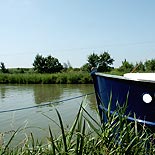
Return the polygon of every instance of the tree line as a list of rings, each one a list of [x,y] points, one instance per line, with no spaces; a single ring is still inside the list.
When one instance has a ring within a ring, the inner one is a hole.
[[[154,72],[155,70],[155,59],[147,60],[144,62],[136,62],[136,64],[131,63],[125,59],[124,61],[123,59],[121,66],[117,68],[114,68],[113,65],[114,61],[115,61],[108,52],[103,52],[100,54],[92,53],[87,57],[87,61],[82,67],[77,69],[78,70],[89,72],[90,72],[93,67],[97,67],[99,72],[110,72],[114,70],[123,73],[132,72],[136,71],[137,72]],[[43,55],[37,54],[35,57],[33,64],[33,72],[40,73],[52,73],[65,72],[69,70],[76,70],[74,67],[73,69],[69,61],[67,63],[61,64],[58,59],[49,55],[46,57],[41,56]],[[1,62],[0,65],[0,69],[2,73],[10,73],[9,69],[6,68],[4,62]],[[24,69],[20,68],[20,73],[24,73]]]

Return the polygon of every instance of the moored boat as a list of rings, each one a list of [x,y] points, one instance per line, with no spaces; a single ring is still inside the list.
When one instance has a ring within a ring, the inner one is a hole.
[[[96,72],[97,71],[92,71],[91,75],[93,79],[97,102],[101,117],[102,117],[103,121],[106,121],[106,118],[103,112],[105,109],[107,112],[109,103],[111,102],[111,111],[109,112],[113,113],[116,109],[118,103],[121,107],[122,106],[127,103],[127,107],[126,110],[125,115],[128,115],[128,119],[133,122],[136,118],[136,121],[141,123],[152,127],[155,128],[155,74],[153,73],[132,73],[126,74],[123,76],[110,75]]]

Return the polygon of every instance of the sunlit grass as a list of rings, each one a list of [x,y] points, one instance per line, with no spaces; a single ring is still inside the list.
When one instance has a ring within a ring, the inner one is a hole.
[[[3,84],[83,84],[92,83],[92,80],[90,74],[85,72],[76,72],[72,71],[72,72],[63,73],[51,74],[44,74],[34,73],[30,74],[26,73],[22,74],[0,74],[0,83]]]

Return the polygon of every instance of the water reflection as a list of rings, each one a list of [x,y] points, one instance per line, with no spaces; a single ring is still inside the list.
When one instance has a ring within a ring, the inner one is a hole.
[[[35,103],[38,104],[50,102],[57,100],[59,100],[61,95],[63,94],[63,87],[62,89],[61,85],[58,85],[55,84],[51,85],[34,85],[33,89],[34,93],[34,95]]]
[[[0,103],[0,107],[3,107],[5,110],[5,107],[1,105],[4,104],[5,104],[6,108],[10,107],[11,104],[13,106],[11,107],[16,107],[18,108],[23,106],[21,105],[27,106],[31,106],[35,104],[41,104],[63,100],[69,98],[75,97],[89,93],[93,92],[94,90],[92,85],[90,84],[78,84],[80,85],[74,84],[61,84],[63,85],[58,84],[54,84],[48,85],[50,84],[44,85],[46,84],[42,85],[37,84],[39,85],[0,85],[0,99],[1,97]],[[94,95],[91,95],[87,97],[88,103],[89,101],[89,106],[94,109],[96,107],[96,103]]]
[[[4,87],[0,87],[1,92],[0,90],[0,96],[2,99],[5,98],[6,88]]]
[[[82,95],[93,92],[93,86],[88,84],[84,85],[78,85],[74,84],[74,85],[69,84],[65,84],[59,85],[54,84],[52,85],[34,85],[33,89],[34,93],[34,97],[36,105],[37,104],[42,104],[44,103],[57,101],[73,97],[78,97],[76,96]],[[94,95],[91,95],[87,97],[87,101],[89,102],[89,106],[94,109],[96,108],[95,98]]]

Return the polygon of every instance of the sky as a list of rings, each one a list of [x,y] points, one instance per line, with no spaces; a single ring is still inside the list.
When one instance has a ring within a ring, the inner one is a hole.
[[[45,57],[50,55],[58,59],[63,64],[69,61],[72,67],[80,67],[86,63],[89,55],[93,53],[100,54],[106,51],[115,60],[113,66],[115,67],[119,67],[125,59],[130,62],[133,63],[144,61],[155,58],[155,0],[0,0],[0,62],[4,62],[6,68],[27,67],[33,67],[33,63],[36,55],[39,54]]]

